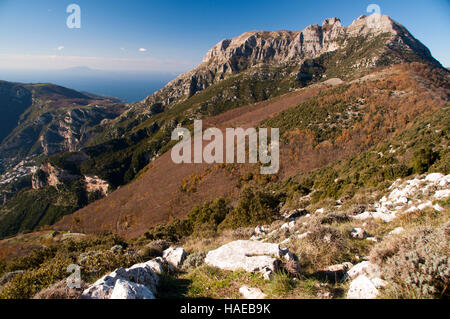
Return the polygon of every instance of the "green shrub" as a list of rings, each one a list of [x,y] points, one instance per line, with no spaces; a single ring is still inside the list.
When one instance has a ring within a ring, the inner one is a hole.
[[[433,152],[432,148],[433,147],[429,146],[425,148],[423,148],[415,152],[412,161],[412,165],[414,173],[421,174],[427,172],[430,167],[435,163],[438,158],[438,153]]]
[[[450,292],[448,288],[450,284],[450,257],[447,255],[450,250],[449,244],[450,234],[450,223],[438,228],[426,227],[418,227],[399,237],[396,236],[384,241],[375,247],[371,254],[371,260],[381,266],[383,271],[384,277],[392,284],[388,287],[386,292],[389,297],[396,298],[450,298]]]
[[[237,207],[228,214],[220,226],[221,229],[235,229],[241,227],[246,227],[255,226],[259,224],[269,224],[274,220],[278,213],[278,207],[280,203],[280,199],[276,196],[267,192],[250,188],[245,188],[241,194]]]

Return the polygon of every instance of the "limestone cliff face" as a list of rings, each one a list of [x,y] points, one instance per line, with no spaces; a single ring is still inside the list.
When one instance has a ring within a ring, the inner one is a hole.
[[[162,103],[165,107],[180,98],[189,98],[197,92],[203,90],[227,77],[260,65],[282,66],[295,64],[300,65],[306,60],[316,58],[326,53],[335,51],[346,47],[350,40],[357,38],[369,39],[381,35],[387,36],[383,51],[390,51],[402,52],[394,63],[408,62],[409,58],[404,52],[410,53],[415,56],[412,60],[422,59],[426,62],[436,65],[440,65],[431,55],[428,49],[417,40],[402,26],[386,15],[374,14],[368,17],[362,15],[349,26],[343,26],[338,18],[326,19],[321,25],[312,25],[303,30],[294,32],[288,31],[278,31],[274,32],[262,31],[247,32],[233,39],[224,39],[208,51],[200,65],[192,71],[181,75],[172,81],[168,85],[145,100],[143,104]],[[374,67],[383,55],[381,51],[377,58],[367,61],[361,62],[359,66]]]
[[[99,192],[102,196],[106,196],[110,190],[110,184],[106,181],[102,179],[97,176],[89,175],[83,175],[75,174],[63,169],[57,167],[49,163],[43,163],[36,171],[32,176],[32,189],[40,189],[49,186],[57,187],[58,185],[65,184],[69,184],[74,181],[81,180],[87,193],[92,193]]]

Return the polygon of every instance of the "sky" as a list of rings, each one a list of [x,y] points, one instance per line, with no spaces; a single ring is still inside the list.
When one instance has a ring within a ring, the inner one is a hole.
[[[381,9],[381,13],[388,15],[408,28],[412,34],[430,48],[433,55],[446,67],[450,67],[450,0],[377,0],[365,1],[343,0],[339,1],[267,0],[200,0],[196,1],[182,0],[29,0],[0,0],[0,69],[53,70],[83,66],[101,70],[131,70],[171,72],[184,72],[199,64],[207,51],[222,39],[233,37],[250,30],[300,30],[311,24],[321,24],[324,19],[330,17],[339,17],[344,25],[348,25],[362,14],[368,14],[366,10],[369,4],[376,3]],[[81,29],[68,29],[66,22],[70,14],[66,12],[67,6],[74,3],[81,7]]]

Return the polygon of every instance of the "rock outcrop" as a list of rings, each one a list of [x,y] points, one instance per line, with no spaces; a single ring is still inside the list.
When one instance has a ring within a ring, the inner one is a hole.
[[[104,276],[83,292],[82,298],[87,299],[110,299],[114,298],[127,299],[154,299],[159,281],[159,277],[156,272],[160,268],[154,268],[154,262],[148,263],[137,264],[127,269],[121,268],[108,275]]]
[[[275,271],[280,265],[279,258],[293,258],[288,249],[282,250],[278,244],[265,243],[253,241],[240,240],[229,243],[219,248],[208,253],[205,259],[205,263],[211,266],[226,270],[236,271],[237,270],[244,270],[248,272],[265,272],[266,270]]]
[[[187,256],[186,252],[183,248],[179,247],[172,248],[172,247],[163,252],[163,259],[164,259],[171,265],[177,268],[181,267],[183,263]]]
[[[257,31],[247,32],[235,38],[222,40],[208,51],[202,62],[197,68],[174,79],[165,87],[149,97],[144,101],[146,105],[161,103],[164,107],[183,97],[189,97],[230,76],[262,64],[274,66],[280,66],[292,64],[300,65],[308,59],[313,59],[327,53],[336,51],[346,46],[351,39],[375,37],[381,35],[387,35],[386,45],[378,54],[367,60],[357,62],[358,66],[375,67],[386,51],[404,52],[410,52],[409,59],[416,54],[418,58],[437,66],[441,66],[432,56],[428,49],[411,35],[405,28],[386,15],[374,14],[368,17],[362,16],[356,20],[349,26],[343,26],[338,18],[328,18],[320,25],[311,25],[303,30],[294,32],[288,31]],[[398,62],[408,61],[407,57],[402,54],[396,54]]]
[[[347,293],[347,299],[375,299],[379,294],[379,289],[386,286],[388,284],[383,280],[381,278],[381,271],[379,266],[368,261],[365,261],[352,267],[347,273],[348,278],[352,280],[349,289]]]
[[[399,215],[421,210],[428,208],[439,211],[443,209],[437,204],[433,205],[431,201],[424,201],[420,198],[426,195],[437,200],[444,200],[450,198],[450,191],[448,187],[450,184],[450,175],[445,175],[438,173],[433,173],[426,176],[419,176],[406,181],[400,179],[393,183],[389,189],[390,193],[382,198],[376,203],[362,213],[351,217],[359,220],[374,219],[380,219],[386,222],[391,222]]]

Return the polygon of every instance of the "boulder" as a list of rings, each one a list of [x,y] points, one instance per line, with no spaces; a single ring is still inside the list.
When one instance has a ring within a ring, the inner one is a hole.
[[[121,279],[118,279],[114,286],[110,299],[155,299],[154,293],[145,286]]]
[[[351,237],[357,239],[365,239],[367,237],[367,233],[361,228],[354,228],[351,232]]]
[[[378,295],[378,290],[373,282],[365,275],[361,275],[355,279],[351,282],[350,287],[347,294],[347,299],[375,299]]]
[[[147,263],[137,264],[127,269],[121,268],[103,277],[96,282],[83,292],[82,297],[84,299],[110,299],[117,283],[120,280],[144,286],[154,294],[156,292],[156,288],[159,283],[159,277],[153,269],[154,265],[154,260]],[[131,289],[137,288],[131,285]],[[123,290],[125,288],[121,287],[119,291]],[[114,296],[118,297],[118,293]],[[124,286],[122,282],[120,285]]]
[[[255,272],[267,269],[273,271],[278,268],[280,263],[278,259],[290,253],[288,249],[284,250],[280,249],[280,245],[276,244],[241,240],[237,241],[231,242],[215,250],[208,252],[204,262],[211,266],[226,270],[236,271],[237,270],[242,269],[248,272]],[[292,257],[288,255],[289,260]]]
[[[165,259],[168,263],[177,268],[180,268],[187,256],[186,252],[183,248],[179,247],[175,247],[175,248],[172,247],[167,249],[163,252],[163,259]]]
[[[247,286],[242,286],[239,290],[242,296],[246,299],[264,299],[268,296],[262,292],[259,288],[251,288]]]
[[[353,279],[354,279],[361,275],[366,275],[370,278],[377,277],[379,277],[381,273],[379,266],[368,261],[364,261],[352,267],[347,273],[348,278]]]

